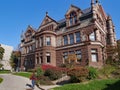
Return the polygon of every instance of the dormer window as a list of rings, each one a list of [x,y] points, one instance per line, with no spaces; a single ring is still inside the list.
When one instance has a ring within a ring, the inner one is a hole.
[[[77,18],[76,11],[75,13],[74,11],[70,13],[69,26],[73,25],[77,23]]]

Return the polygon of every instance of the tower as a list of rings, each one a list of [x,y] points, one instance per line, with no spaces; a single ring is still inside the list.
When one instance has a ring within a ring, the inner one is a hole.
[[[108,43],[113,46],[116,46],[116,38],[114,28],[114,26],[110,15],[108,15],[107,19],[107,23],[108,35],[109,40]]]
[[[96,14],[95,5],[95,1],[93,0],[91,0],[91,9],[93,16],[93,20],[96,20]]]

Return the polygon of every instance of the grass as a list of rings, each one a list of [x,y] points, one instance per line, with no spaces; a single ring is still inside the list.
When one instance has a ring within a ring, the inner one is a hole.
[[[90,81],[90,82],[86,84],[80,83],[82,84],[68,84],[61,87],[57,87],[51,90],[120,90],[120,80],[116,79],[108,79],[106,80],[98,80]]]
[[[6,74],[11,73],[10,70],[0,70],[0,74]]]
[[[1,77],[0,79],[0,83],[2,83],[3,79]]]
[[[30,77],[31,73],[29,72],[19,72],[15,73],[12,74],[16,75],[21,76],[28,78]]]

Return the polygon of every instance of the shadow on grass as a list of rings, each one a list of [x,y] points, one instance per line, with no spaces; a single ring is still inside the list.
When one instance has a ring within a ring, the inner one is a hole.
[[[108,87],[102,90],[120,90],[120,79],[119,81],[113,84],[106,84],[107,86]]]
[[[62,81],[55,83],[58,85],[70,84],[70,80],[66,80]]]

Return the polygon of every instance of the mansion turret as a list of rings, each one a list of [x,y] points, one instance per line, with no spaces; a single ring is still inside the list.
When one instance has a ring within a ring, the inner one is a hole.
[[[87,66],[85,65],[97,67],[102,67],[107,57],[106,48],[107,45],[116,46],[116,38],[114,24],[113,24],[111,16],[106,14],[104,11],[103,7],[99,4],[98,0],[91,0],[91,5],[90,7],[83,10],[76,6],[72,5],[70,7],[66,13],[64,18],[58,21],[57,21],[52,18],[46,12],[46,14],[41,24],[37,30],[36,30],[30,26],[29,25],[25,32],[21,36],[21,68],[25,68],[29,69],[33,68],[38,67],[43,64],[49,64],[55,66],[59,66],[66,63],[66,60],[71,56],[75,55],[76,59],[75,58],[76,65],[83,66]],[[70,63],[74,60],[69,60],[69,64]]]

